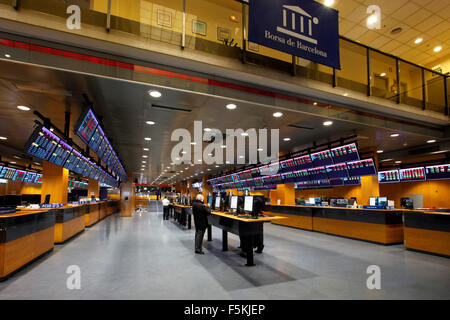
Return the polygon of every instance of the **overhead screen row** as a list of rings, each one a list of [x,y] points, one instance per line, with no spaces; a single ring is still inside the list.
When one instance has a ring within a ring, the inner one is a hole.
[[[4,179],[14,181],[24,182],[31,183],[42,183],[42,174],[34,172],[12,168],[4,166],[0,166],[0,179]]]
[[[380,171],[378,175],[379,183],[394,183],[403,182],[418,181],[435,180],[439,180],[450,179],[450,164],[439,165],[422,167],[404,169],[385,171]]]
[[[97,154],[100,159],[114,172],[124,181],[127,175],[122,165],[102,129],[92,110],[90,108],[85,114],[80,117],[79,124],[76,128],[76,133],[82,140],[93,152]]]
[[[28,153],[41,159],[52,163],[84,176],[104,183],[112,187],[116,187],[119,185],[118,181],[106,172],[63,141],[49,130],[43,126],[39,125],[30,137],[25,146],[25,151]]]

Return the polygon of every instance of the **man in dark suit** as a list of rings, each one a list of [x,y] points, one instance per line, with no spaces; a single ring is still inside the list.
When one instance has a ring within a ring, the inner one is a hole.
[[[207,217],[211,212],[210,208],[203,204],[204,198],[200,193],[193,202],[192,204],[194,220],[196,230],[195,237],[195,254],[205,254],[202,250],[202,245],[204,234],[208,226],[208,222]]]

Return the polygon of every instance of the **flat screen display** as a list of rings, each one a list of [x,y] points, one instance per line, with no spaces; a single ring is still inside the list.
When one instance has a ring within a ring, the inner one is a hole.
[[[72,149],[69,156],[63,166],[65,168],[71,171],[75,171],[75,169],[79,164],[79,160],[80,162],[81,158],[78,152],[77,152]]]
[[[34,183],[35,182],[36,176],[37,173],[31,172],[27,172],[27,173],[24,178],[23,181],[24,182],[30,183]]]
[[[244,203],[244,211],[251,212],[253,211],[253,196],[245,196]]]
[[[59,166],[63,166],[71,153],[72,149],[73,148],[68,145],[64,142],[64,141],[60,140],[57,146],[50,156],[48,160],[50,162],[55,164]]]
[[[40,184],[42,183],[42,179],[43,175],[41,174],[37,174],[35,179],[34,183],[38,183]]]
[[[311,180],[327,180],[328,178],[327,174],[326,169],[325,167],[317,167],[319,168],[308,169],[309,176]]]
[[[428,166],[425,168],[426,172],[426,179],[429,180],[433,180],[450,179],[450,164],[443,164],[445,165]]]
[[[12,180],[16,172],[16,169],[5,167],[3,167],[0,173],[0,178],[3,179]]]
[[[333,163],[332,155],[330,150],[325,150],[323,151],[311,154],[312,163],[314,168],[323,166],[332,165]]]
[[[90,108],[82,120],[81,123],[76,132],[78,136],[82,139],[85,144],[89,145],[89,141],[98,125],[98,122],[93,113],[91,109]]]
[[[341,179],[330,179],[330,185],[333,186],[343,186],[344,184],[344,179],[340,178]]]
[[[350,177],[368,176],[373,175],[377,175],[377,172],[374,161],[373,159],[366,159],[364,160],[356,161],[347,163],[348,172]]]
[[[211,208],[213,205],[213,197],[209,196],[211,197],[208,197],[208,203]]]
[[[232,195],[231,200],[230,208],[235,210],[237,209],[238,197],[239,196],[233,196]]]
[[[351,177],[347,178],[343,178],[344,185],[361,185],[361,181],[360,177]]]
[[[326,169],[327,174],[330,179],[345,178],[349,176],[349,175],[346,164],[344,163],[339,164],[330,166],[327,166]]]
[[[360,159],[356,143],[351,144],[331,149],[331,153],[334,163],[340,163],[353,161],[360,160]]]
[[[379,183],[393,183],[400,182],[400,179],[399,170],[391,170],[389,171],[382,171],[378,173],[378,177]]]
[[[103,158],[103,156],[107,148],[107,143],[104,138],[105,136],[100,126],[99,127],[98,125],[89,141],[89,146],[93,152],[97,154],[99,158]]]
[[[308,169],[313,167],[313,162],[310,155],[306,155],[296,158],[294,158],[295,165],[297,170],[299,170]]]
[[[73,151],[77,157],[78,162],[76,166],[73,171],[74,171],[79,174],[83,175],[86,167],[87,165],[87,159],[79,153],[74,150]]]
[[[399,170],[400,177],[400,181],[404,182],[417,181],[424,181],[426,180],[425,169],[424,167],[419,167],[417,168],[403,169]]]
[[[220,197],[216,197],[215,200],[215,207],[216,209],[220,209],[220,203],[221,199]]]
[[[379,197],[378,200],[378,205],[382,206],[386,206],[388,205],[388,201],[387,197]]]
[[[23,181],[23,180],[25,177],[27,172],[25,171],[20,170],[16,170],[16,171],[12,179],[10,180],[17,181]]]
[[[370,197],[369,200],[369,205],[372,206],[377,206],[378,204],[378,198],[376,197]]]
[[[38,126],[30,137],[25,146],[25,151],[30,154],[44,160],[48,160],[54,151],[60,139],[49,130],[42,126]]]

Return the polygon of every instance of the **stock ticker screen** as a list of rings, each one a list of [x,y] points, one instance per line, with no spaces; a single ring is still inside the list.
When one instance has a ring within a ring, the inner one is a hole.
[[[30,154],[47,161],[54,151],[59,143],[60,139],[49,130],[46,127],[38,126],[30,137],[25,146],[25,151]]]

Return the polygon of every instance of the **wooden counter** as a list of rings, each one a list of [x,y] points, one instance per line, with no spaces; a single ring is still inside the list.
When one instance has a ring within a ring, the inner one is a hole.
[[[87,209],[86,208],[85,219],[85,225],[86,227],[90,227],[92,226],[100,220],[99,208],[99,204],[97,203],[93,203],[91,204],[87,204],[85,205]]]
[[[266,207],[266,212],[283,216],[289,219],[273,223],[324,233],[336,235],[388,245],[403,243],[403,231],[402,210],[351,209],[351,208],[303,206],[278,206],[272,205]]]
[[[412,250],[436,254],[448,257],[450,257],[450,214],[448,213],[421,211],[416,210],[412,211],[404,211],[404,219],[405,229],[404,227],[405,246],[408,250]]]
[[[5,279],[15,271],[53,249],[54,243],[55,211],[46,209],[48,210],[32,210],[20,211],[14,214],[0,215],[0,281]]]
[[[85,223],[86,205],[78,205],[76,206],[66,206],[60,209],[55,209],[55,235],[54,240],[57,245],[64,242],[85,230]]]

